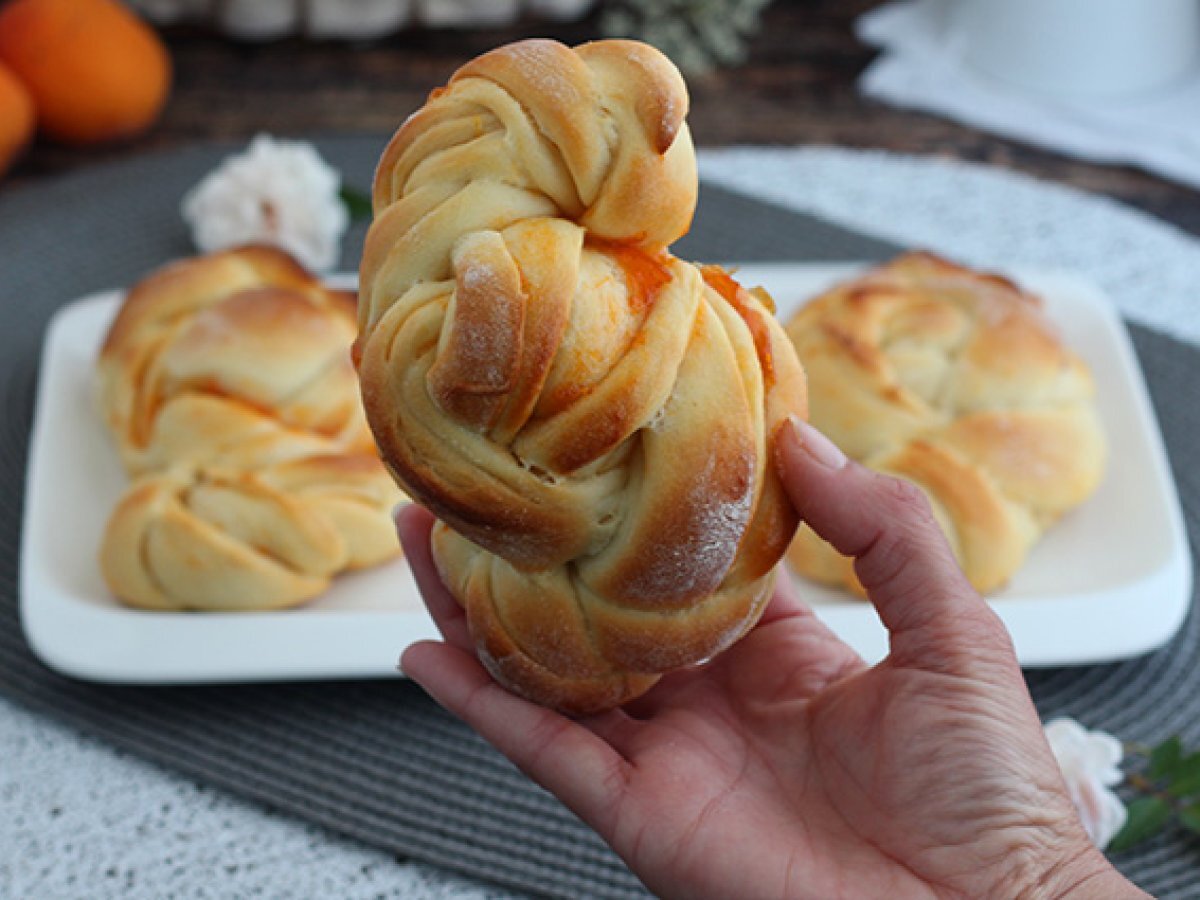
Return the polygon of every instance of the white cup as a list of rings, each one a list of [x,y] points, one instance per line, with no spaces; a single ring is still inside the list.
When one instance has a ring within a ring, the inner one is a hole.
[[[1043,93],[1080,98],[1122,97],[1145,93],[1184,78],[1200,59],[1200,0],[952,0],[950,21],[952,38],[957,42],[966,61],[981,71],[1018,86]]]

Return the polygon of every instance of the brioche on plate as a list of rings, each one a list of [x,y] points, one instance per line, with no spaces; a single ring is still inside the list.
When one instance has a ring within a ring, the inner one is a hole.
[[[379,563],[399,552],[389,512],[401,496],[377,455],[363,412],[349,349],[356,331],[353,295],[327,289],[283,252],[265,247],[247,247],[178,262],[151,274],[129,292],[106,337],[97,365],[101,410],[127,470],[135,479],[107,522],[98,559],[109,588],[126,604],[153,609],[249,610],[292,606],[323,593],[336,573]]]
[[[102,573],[113,592],[127,604],[150,609],[186,609],[216,611],[265,610],[292,606],[319,596],[329,588],[331,579],[341,572],[375,565],[395,556],[398,550],[390,512],[400,496],[377,458],[370,455],[325,452],[286,459],[253,469],[210,467],[192,470],[176,468],[138,478],[120,500],[106,526],[100,553]]]
[[[766,295],[743,290],[725,271],[684,263],[666,249],[690,227],[698,184],[683,79],[665,57],[645,44],[605,40],[572,49],[549,40],[529,40],[492,51],[463,66],[395,135],[379,162],[374,187],[374,212],[361,267],[357,356],[366,412],[383,456],[405,490],[440,518],[432,547],[443,579],[465,610],[480,658],[497,680],[530,699],[576,714],[615,706],[647,690],[664,671],[706,660],[754,625],[770,595],[775,570],[797,523],[769,461],[768,443],[784,417],[805,412],[804,376]]]
[[[1045,529],[1092,494],[1104,473],[1105,443],[1096,409],[1092,379],[1086,364],[1064,345],[1037,298],[1003,277],[974,271],[926,253],[910,253],[831,290],[806,304],[786,326],[810,381],[812,422],[853,459],[921,486],[968,579],[979,591],[994,591],[1009,581]],[[802,525],[787,557],[794,570],[813,579],[861,590],[849,561]]]
[[[231,444],[223,430],[221,406],[230,409],[238,440],[242,440],[238,412],[249,409],[262,415],[262,425],[326,438],[331,447],[370,454],[375,448],[362,411],[355,372],[347,350],[357,333],[354,294],[327,288],[284,251],[264,246],[249,246],[177,262],[151,273],[130,290],[108,332],[97,363],[101,410],[129,474],[161,469],[186,455],[200,457]],[[188,446],[182,446],[174,431],[184,419],[198,420],[188,431]]]

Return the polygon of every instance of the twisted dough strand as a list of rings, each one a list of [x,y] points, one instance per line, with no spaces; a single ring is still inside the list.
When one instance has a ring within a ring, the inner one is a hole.
[[[770,592],[773,570],[796,526],[768,461],[767,439],[786,414],[805,412],[804,377],[766,297],[745,291],[720,269],[696,267],[671,256],[665,247],[687,231],[696,202],[696,177],[683,80],[662,54],[642,44],[608,40],[573,49],[537,39],[503,47],[466,65],[398,130],[379,163],[374,190],[375,220],[368,234],[361,268],[358,355],[365,410],[383,455],[402,485],[446,523],[435,531],[434,554],[445,581],[464,607],[482,660],[502,683],[539,702],[579,714],[615,705],[646,690],[661,672],[709,658],[755,622]]]

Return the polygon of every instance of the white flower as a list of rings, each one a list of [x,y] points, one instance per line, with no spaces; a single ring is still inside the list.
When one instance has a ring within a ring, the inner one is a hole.
[[[1096,846],[1103,849],[1122,828],[1127,818],[1127,810],[1121,801],[1109,788],[1121,782],[1124,777],[1119,767],[1124,754],[1121,742],[1111,735],[1101,731],[1089,731],[1070,718],[1058,718],[1045,725],[1046,737],[1062,771],[1072,800],[1088,835]]]
[[[348,213],[339,196],[340,175],[322,159],[313,146],[304,142],[278,141],[266,135],[257,135],[245,153],[229,157],[182,198],[182,215],[191,228],[195,244],[203,253],[248,243],[269,243],[287,251],[312,270],[325,271],[338,261],[340,240],[348,225]]]

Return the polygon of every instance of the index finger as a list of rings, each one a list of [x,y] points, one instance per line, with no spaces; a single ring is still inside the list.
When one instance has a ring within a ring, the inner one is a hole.
[[[468,651],[473,650],[473,642],[470,636],[465,612],[443,583],[432,558],[431,533],[436,520],[432,514],[420,506],[408,504],[396,514],[396,525],[401,544],[424,602],[440,633],[448,643]]]

